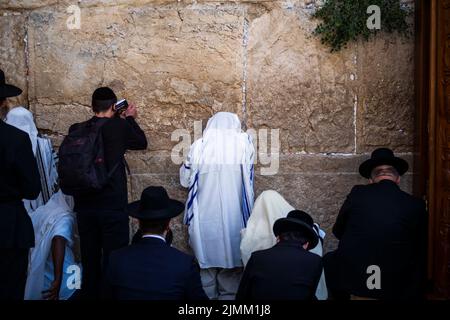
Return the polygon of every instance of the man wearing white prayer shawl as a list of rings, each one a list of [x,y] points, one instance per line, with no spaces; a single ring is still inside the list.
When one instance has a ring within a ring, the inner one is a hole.
[[[277,242],[273,232],[273,226],[276,220],[286,217],[288,213],[295,209],[277,192],[272,190],[268,190],[261,193],[256,200],[250,217],[247,224],[247,228],[241,231],[242,240],[240,246],[243,263],[246,265],[252,253],[256,251],[268,249],[274,246]],[[316,298],[319,300],[328,300],[328,291],[326,285],[324,272],[323,271],[316,291]],[[318,235],[320,240],[316,246],[309,251],[322,257],[323,253],[322,248],[322,242],[325,236],[325,232],[321,229],[317,223],[314,223],[314,229]]]
[[[5,122],[27,133],[31,141],[33,152],[36,158],[41,179],[41,192],[38,198],[34,200],[23,200],[26,209],[31,218],[35,235],[35,247],[30,250],[29,266],[24,298],[36,300],[47,298],[64,300],[70,298],[75,291],[76,285],[68,282],[69,278],[78,266],[75,262],[72,250],[73,246],[73,230],[74,218],[72,197],[66,196],[60,191],[55,194],[57,183],[56,157],[49,139],[38,136],[38,131],[34,122],[32,112],[20,106],[11,109],[6,116]]]
[[[38,131],[33,119],[33,114],[28,110],[22,106],[18,106],[11,109],[6,116],[5,122],[29,134],[32,145],[33,152],[36,158],[41,180],[41,192],[37,199],[33,200],[23,200],[26,210],[30,213],[46,203],[57,189],[57,182],[56,157],[50,139],[38,136]]]
[[[180,181],[183,186],[189,189],[188,198],[186,202],[184,222],[189,226],[189,241],[200,266],[202,283],[205,291],[210,299],[234,299],[242,273],[242,264],[240,252],[240,230],[245,228],[253,206],[253,174],[254,148],[251,137],[241,129],[241,124],[237,115],[229,112],[219,112],[209,119],[202,137],[193,143],[189,151],[188,157],[180,169]]]
[[[73,251],[73,229],[75,221],[75,216],[73,210],[73,199],[59,191],[51,197],[51,198],[45,205],[40,207],[30,214],[35,232],[35,246],[30,253],[30,261],[25,291],[25,300],[32,300],[51,299],[56,300],[66,300],[70,298],[81,285],[81,266],[75,262]]]

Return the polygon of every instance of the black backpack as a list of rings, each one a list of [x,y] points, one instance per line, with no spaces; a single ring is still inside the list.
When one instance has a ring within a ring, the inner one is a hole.
[[[59,161],[58,165],[59,185],[63,192],[68,195],[77,196],[87,195],[101,191],[109,182],[112,175],[119,165],[119,163],[114,166],[109,173],[105,165],[103,138],[102,139],[101,128],[108,120],[108,118],[93,118],[85,122],[78,124],[64,139],[59,149]]]

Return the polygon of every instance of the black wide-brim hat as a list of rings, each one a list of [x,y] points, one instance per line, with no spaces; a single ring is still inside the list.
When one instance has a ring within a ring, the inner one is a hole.
[[[385,165],[389,165],[395,168],[400,176],[407,172],[409,167],[408,163],[403,159],[395,156],[392,150],[385,148],[378,148],[371,153],[371,158],[365,161],[360,165],[359,169],[359,173],[365,178],[369,179],[371,176],[372,170],[378,166]]]
[[[287,217],[276,220],[273,227],[273,231],[276,237],[285,232],[300,232],[308,240],[309,244],[307,249],[309,250],[313,248],[317,245],[319,240],[318,236],[313,227],[313,220],[310,215],[303,211],[299,210],[294,210],[288,213]]]
[[[130,203],[126,209],[127,214],[132,217],[143,220],[154,220],[169,219],[177,216],[184,211],[184,205],[182,202],[169,198],[166,190],[162,187],[149,186],[143,191],[141,196],[141,200]]]
[[[0,69],[0,98],[6,98],[18,96],[22,93],[22,90],[14,85],[7,84],[6,85],[4,72]]]

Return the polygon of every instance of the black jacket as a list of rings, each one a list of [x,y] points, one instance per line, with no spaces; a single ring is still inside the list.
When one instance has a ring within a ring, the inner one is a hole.
[[[337,261],[335,265],[345,291],[350,294],[375,298],[392,299],[403,299],[418,298],[423,292],[426,275],[427,217],[425,202],[402,191],[397,184],[389,180],[383,180],[379,183],[353,187],[340,211],[333,229],[333,233],[340,241],[335,257]],[[368,273],[367,268],[372,265],[379,266],[381,273],[381,289],[368,290],[367,279],[374,271]]]
[[[112,117],[101,127],[103,139],[105,155],[105,161],[107,169],[111,171],[118,163],[119,165],[114,171],[111,177],[110,183],[102,191],[91,196],[74,197],[75,205],[74,211],[78,212],[94,210],[117,210],[122,211],[128,202],[127,180],[124,161],[124,155],[127,150],[145,150],[147,147],[147,140],[145,134],[136,122],[132,116],[125,119],[118,117]],[[74,124],[69,129],[69,133],[76,128],[79,124]]]
[[[202,287],[198,266],[195,262],[194,258],[176,249],[171,247],[162,240],[155,238],[144,238],[128,247],[112,252],[107,273],[107,297],[120,300],[208,300]]]
[[[22,199],[27,199],[32,200],[38,197],[41,190],[40,179],[36,160],[32,151],[32,146],[28,134],[0,120],[0,248],[29,248],[34,246],[34,234],[31,220],[26,211],[23,204]]]
[[[254,252],[251,256],[246,267],[236,296],[236,300],[311,300],[315,299],[315,293],[322,271],[322,264],[321,257],[315,254],[309,252],[302,248],[298,242],[282,241],[270,249]]]

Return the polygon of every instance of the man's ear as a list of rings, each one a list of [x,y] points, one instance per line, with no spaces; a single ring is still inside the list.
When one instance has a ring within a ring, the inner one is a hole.
[[[399,185],[401,180],[401,178],[402,177],[398,176],[395,182]]]
[[[304,249],[306,250],[308,248],[309,244],[309,242],[306,242],[303,246]]]
[[[373,184],[374,182],[375,181],[371,178],[369,178],[368,182],[369,180],[369,184]]]

